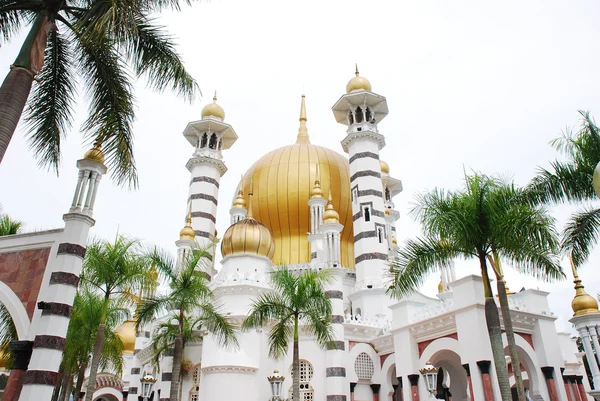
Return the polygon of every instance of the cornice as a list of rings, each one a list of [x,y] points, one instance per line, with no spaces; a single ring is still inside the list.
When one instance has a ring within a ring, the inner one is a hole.
[[[386,145],[384,136],[378,133],[373,131],[366,130],[364,131],[355,131],[348,134],[341,142],[342,147],[345,152],[348,152],[348,149],[351,143],[357,140],[364,139],[369,139],[374,141],[378,143],[379,151]]]
[[[222,160],[207,156],[195,156],[190,158],[186,164],[186,168],[191,172],[192,168],[195,164],[208,165],[214,165],[222,176],[227,172],[227,168]]]

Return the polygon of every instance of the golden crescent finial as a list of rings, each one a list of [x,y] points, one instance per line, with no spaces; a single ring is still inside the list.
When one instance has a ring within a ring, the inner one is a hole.
[[[215,90],[213,98],[213,101],[216,102],[217,100],[217,90]]]
[[[358,67],[356,62],[355,65],[355,75],[358,76],[359,76],[359,72]]]
[[[310,143],[306,124],[307,118],[305,99],[305,95],[303,93],[301,103],[300,117],[299,118],[300,124],[298,132],[296,144],[306,144]]]

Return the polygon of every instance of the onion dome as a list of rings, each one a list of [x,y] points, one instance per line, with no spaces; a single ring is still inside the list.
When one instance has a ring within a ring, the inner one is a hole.
[[[186,224],[182,229],[180,232],[180,240],[194,240],[196,235],[195,230],[191,227],[192,222],[191,211],[191,203],[190,201],[190,206],[187,218],[186,219]]]
[[[269,229],[264,225],[256,220],[252,216],[252,195],[250,192],[250,198],[248,214],[246,218],[230,226],[224,234],[221,245],[221,252],[223,257],[230,255],[256,255],[266,257],[271,259],[275,251],[275,243],[272,235]]]
[[[222,120],[224,120],[225,114],[224,110],[221,106],[216,103],[217,99],[216,91],[213,98],[213,103],[211,103],[205,106],[202,110],[201,114],[202,118],[208,117],[210,116],[218,118]]]
[[[386,208],[384,212],[385,215],[387,216],[391,215],[391,213],[390,209]]]
[[[124,346],[124,354],[134,354],[136,335],[136,322],[133,320],[127,320],[122,324],[115,329],[115,334],[119,337],[122,342]]]
[[[600,313],[596,299],[585,292],[584,287],[581,280],[578,275],[572,259],[571,257],[571,264],[574,277],[574,282],[575,286],[576,294],[571,304],[574,316],[580,316],[590,314],[596,314]]]
[[[242,178],[240,182],[238,191],[237,196],[234,201],[233,203],[233,207],[236,208],[246,208],[246,202],[243,196],[243,175]]]
[[[337,211],[335,209],[333,205],[331,196],[331,192],[330,190],[329,196],[328,203],[327,201],[326,209],[323,215],[323,222],[326,223],[339,223],[339,215]]]
[[[96,142],[93,147],[93,148],[87,151],[84,155],[84,159],[86,159],[98,162],[102,164],[104,164],[105,158],[105,156],[101,149],[101,145],[100,142]]]
[[[371,91],[371,84],[366,78],[359,76],[359,72],[357,66],[356,67],[355,76],[348,82],[346,88],[346,92],[349,93],[360,90]]]
[[[389,174],[389,166],[385,161],[381,160],[380,161],[380,166],[381,172],[385,174]]]

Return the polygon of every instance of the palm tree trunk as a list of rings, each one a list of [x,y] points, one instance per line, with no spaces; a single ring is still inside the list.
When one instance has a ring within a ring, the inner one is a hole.
[[[300,387],[300,374],[299,351],[299,320],[297,314],[295,317],[293,353],[293,401],[300,401],[300,393],[299,395]]]
[[[181,331],[176,337],[173,356],[173,362],[171,382],[170,395],[170,401],[179,401],[179,390],[181,381],[180,380],[181,367],[183,346],[183,340]]]
[[[64,398],[60,401],[69,401],[70,396],[73,388],[73,375],[71,374],[67,374],[69,375],[65,375],[67,382],[65,383],[64,390]]]
[[[0,164],[4,156],[23,112],[31,89],[34,77],[41,69],[43,62],[44,52],[47,42],[48,34],[53,25],[45,15],[39,13],[35,19],[17,58],[13,64],[0,89]]]
[[[105,324],[101,323],[98,327],[98,331],[96,337],[92,358],[90,366],[90,374],[89,374],[85,397],[85,401],[92,401],[93,394],[95,389],[96,381],[96,377],[99,366],[103,343],[105,331]]]
[[[486,256],[482,255],[479,257],[484,287],[485,299],[485,317],[493,355],[496,374],[500,390],[502,401],[512,401],[512,396],[508,377],[508,373],[502,340],[500,321],[498,309],[493,298],[493,294],[491,290],[491,286],[487,269]]]
[[[503,321],[509,347],[512,368],[519,401],[526,401],[524,387],[516,345],[515,337],[508,303],[508,298],[504,281],[500,277],[497,284],[499,299],[501,308]]]
[[[63,384],[65,373],[64,363],[61,363],[60,368],[58,374],[57,382],[55,386],[51,401],[57,401],[59,397]]]
[[[74,399],[79,401],[79,395],[81,391],[85,377],[85,373],[87,368],[87,362],[82,362],[79,367],[75,389],[75,395]]]

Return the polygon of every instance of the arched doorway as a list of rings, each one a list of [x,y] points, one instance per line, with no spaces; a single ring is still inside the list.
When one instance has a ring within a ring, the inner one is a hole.
[[[453,401],[468,401],[468,384],[466,372],[462,366],[460,356],[452,350],[443,349],[434,353],[428,360],[436,367],[440,369],[441,374],[438,377],[438,393],[442,392],[448,396],[450,393]]]
[[[104,394],[99,397],[94,399],[94,401],[120,401],[117,397],[111,394]]]

